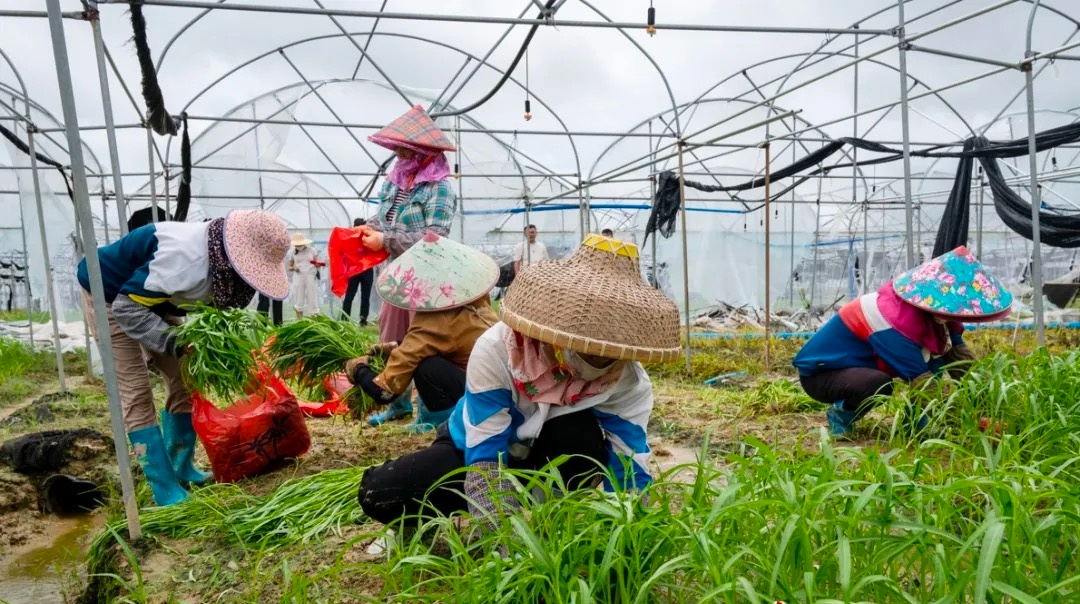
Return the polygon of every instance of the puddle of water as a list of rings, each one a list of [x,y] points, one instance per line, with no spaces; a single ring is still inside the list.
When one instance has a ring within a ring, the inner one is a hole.
[[[0,569],[2,584],[0,591],[0,602],[11,604],[63,604],[62,586],[83,555],[95,530],[104,523],[103,514],[91,514],[72,518],[59,518],[51,525],[49,533],[41,536],[6,561],[6,568]]]

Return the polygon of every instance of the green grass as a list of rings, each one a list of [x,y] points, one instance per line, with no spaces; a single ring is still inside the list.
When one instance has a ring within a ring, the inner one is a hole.
[[[26,309],[21,310],[5,311],[0,311],[0,322],[20,322],[27,321],[28,315]],[[50,319],[50,314],[45,311],[34,311],[31,315],[34,323],[47,323]]]
[[[24,343],[0,337],[0,406],[20,401],[35,394],[41,390],[41,381],[49,375],[56,376],[55,355],[52,351],[34,350]]]
[[[515,473],[523,485],[516,496],[529,514],[505,514],[495,530],[471,540],[444,517],[430,521],[399,544],[386,564],[356,559],[366,542],[340,528],[362,520],[354,495],[362,469],[329,472],[286,483],[265,497],[253,497],[232,486],[198,490],[190,504],[142,513],[148,535],[163,539],[197,539],[213,577],[199,593],[226,602],[267,601],[477,602],[616,602],[621,603],[732,602],[1022,603],[1080,601],[1080,377],[1080,353],[999,352],[979,361],[961,381],[940,383],[924,391],[903,387],[881,408],[877,442],[865,447],[843,446],[810,431],[801,442],[781,448],[751,436],[718,460],[706,439],[698,463],[665,471],[650,490],[648,503],[632,495],[618,498],[595,491],[577,491],[560,498],[558,472]],[[771,417],[816,410],[793,382],[762,380],[747,388],[707,389],[717,404],[739,404],[747,415]],[[931,418],[931,431],[914,437],[908,433],[906,418],[909,407],[923,408]],[[151,598],[130,568],[123,575],[134,601]],[[1001,334],[984,338],[980,332],[971,338],[978,346],[1007,348]],[[242,568],[232,574],[218,568],[223,556],[242,556]],[[140,561],[120,548],[102,548],[134,568]],[[983,417],[1002,431],[980,429]],[[116,543],[107,533],[97,543]],[[532,500],[533,491],[545,493],[541,501]]]

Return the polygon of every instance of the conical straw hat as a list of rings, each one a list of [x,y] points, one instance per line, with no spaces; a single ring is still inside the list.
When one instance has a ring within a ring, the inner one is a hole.
[[[454,146],[428,115],[421,105],[416,105],[407,112],[377,132],[369,136],[370,141],[391,150],[402,147],[429,154],[435,151],[455,151]]]
[[[920,309],[943,317],[975,322],[993,321],[1007,316],[1011,308],[1012,296],[996,278],[991,275],[964,245],[910,270],[894,279],[893,286],[896,293],[904,301]]]
[[[475,301],[491,291],[498,279],[500,271],[496,262],[485,254],[473,248],[440,236],[429,231],[423,238],[387,266],[378,279],[376,288],[381,298],[390,305],[407,310],[419,312],[444,310],[463,306]]]
[[[512,284],[501,305],[501,320],[517,332],[534,339],[581,353],[611,358],[652,362],[673,360],[681,355],[679,316],[676,304],[657,290],[646,285],[641,277],[637,246],[595,234],[590,234],[571,257],[564,259],[544,261],[523,268]]]

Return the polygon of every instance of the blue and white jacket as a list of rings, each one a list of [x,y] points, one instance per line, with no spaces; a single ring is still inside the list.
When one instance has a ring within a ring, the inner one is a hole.
[[[647,426],[653,406],[652,384],[640,363],[628,362],[620,380],[602,393],[582,399],[573,406],[559,406],[533,403],[514,388],[504,337],[509,327],[500,322],[489,329],[476,341],[468,363],[465,395],[458,403],[449,421],[450,433],[458,449],[464,451],[466,466],[482,462],[506,462],[511,444],[535,439],[541,432],[546,421],[569,413],[588,412],[594,414],[605,433],[608,450],[608,465],[617,485],[605,478],[604,487],[610,491],[615,489],[640,490],[651,484],[652,477],[647,468],[650,451],[647,441]]]
[[[211,292],[208,236],[209,222],[192,223],[164,222],[140,227],[112,243],[97,249],[106,302],[111,305],[112,316],[125,334],[157,353],[175,353],[174,342],[163,316],[174,313],[177,305],[209,301]],[[85,257],[78,265],[77,279],[85,291],[91,290]]]

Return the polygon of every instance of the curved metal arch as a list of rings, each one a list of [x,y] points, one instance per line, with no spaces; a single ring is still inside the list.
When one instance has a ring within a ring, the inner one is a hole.
[[[184,105],[184,112],[203,95],[229,77],[264,58],[276,54],[281,50],[313,42],[353,36],[383,36],[415,40],[435,45],[455,52],[463,56],[468,57],[502,75],[505,71],[469,52],[459,49],[448,44],[420,36],[390,32],[351,32],[315,36],[295,41],[283,46],[262,53],[237,65],[220,76],[201,90]],[[541,97],[533,96],[535,100],[554,117],[566,133],[574,155],[577,172],[581,173],[580,156],[573,137],[563,119]],[[513,154],[518,154],[539,166],[544,167],[541,163],[494,136],[488,135]],[[577,184],[567,182],[564,177],[550,176],[572,188]],[[511,75],[509,80],[524,91],[524,86]],[[166,159],[170,158],[172,137],[166,147]],[[545,168],[549,173],[554,171]]]
[[[637,48],[649,61],[653,65],[665,86],[672,105],[673,111],[676,106],[676,101],[670,84],[664,71],[654,59],[651,54],[622,28],[615,28]],[[603,19],[610,23],[613,22],[608,16],[588,2],[588,0],[579,0],[583,5],[592,10]],[[674,116],[677,136],[681,139],[682,135],[682,129],[678,113],[676,112]]]
[[[286,85],[259,95],[241,103],[226,111],[223,115],[230,115],[259,100],[299,87],[307,88],[297,99],[302,100],[313,94],[312,86],[317,89],[329,84],[367,83],[381,86],[385,82],[367,78],[330,78],[332,79],[302,81]],[[516,150],[511,149],[510,158],[515,166],[522,181],[523,188],[528,186],[525,171],[525,166],[518,161]],[[195,162],[195,166],[214,155],[221,149],[235,142],[236,138],[234,138]],[[484,130],[484,125],[467,114],[460,117],[479,130]],[[511,148],[502,141],[491,134],[483,133],[503,147],[510,149]],[[193,140],[193,144],[211,131],[216,122],[212,126],[199,135]],[[316,184],[318,180],[312,179]]]
[[[24,96],[20,92],[4,82],[0,82],[0,89],[4,89],[11,93],[19,100],[24,102],[35,112],[39,113],[50,120],[57,127],[62,127],[63,125],[54,115],[34,100]],[[98,173],[102,172],[102,165],[90,146],[83,141],[82,147],[92,161]],[[69,153],[66,144],[57,141],[52,132],[43,132],[38,135],[43,137],[65,153]]]

